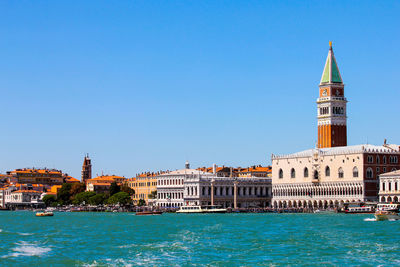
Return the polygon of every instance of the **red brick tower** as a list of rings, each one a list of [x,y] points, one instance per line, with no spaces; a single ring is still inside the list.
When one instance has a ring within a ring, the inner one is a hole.
[[[344,95],[344,86],[333,51],[331,41],[330,43],[330,47],[321,80],[319,87],[319,97],[317,101],[318,111],[318,142],[317,144],[318,148],[323,148],[341,146],[347,146],[347,122],[346,109],[347,101]]]
[[[81,172],[82,178],[82,183],[85,183],[86,185],[86,180],[91,179],[92,177],[92,171],[91,158],[90,160],[88,153],[84,158],[82,169],[82,174]]]

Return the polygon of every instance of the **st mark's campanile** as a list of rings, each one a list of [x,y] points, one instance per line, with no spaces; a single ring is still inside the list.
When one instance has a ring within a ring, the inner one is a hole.
[[[317,101],[318,113],[318,142],[317,144],[318,148],[325,148],[341,146],[347,146],[347,124],[346,107],[347,101],[344,95],[344,86],[332,48],[332,43],[330,42],[330,47],[323,72],[319,87],[319,97]]]

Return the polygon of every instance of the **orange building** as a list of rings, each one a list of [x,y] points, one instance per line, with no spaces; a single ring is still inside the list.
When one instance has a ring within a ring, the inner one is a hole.
[[[22,169],[18,169],[6,173],[11,176],[10,181],[11,183],[30,184],[59,185],[63,184],[67,175],[64,175],[61,170],[49,169],[39,169],[31,168],[33,169],[26,168]]]
[[[121,185],[127,182],[127,180],[125,177],[113,175],[102,175],[95,178],[86,180],[86,191],[93,191],[97,193],[107,193],[109,190],[112,183],[115,182],[119,185]]]
[[[271,166],[266,166],[264,167],[260,165],[256,166],[252,166],[247,168],[242,169],[239,171],[238,172],[238,177],[272,177],[272,170]]]

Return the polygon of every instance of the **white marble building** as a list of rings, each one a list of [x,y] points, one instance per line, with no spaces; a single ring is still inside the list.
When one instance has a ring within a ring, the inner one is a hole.
[[[168,207],[176,208],[185,205],[218,205],[224,207],[230,207],[235,208],[235,199],[236,201],[236,208],[261,207],[266,207],[270,206],[272,192],[271,185],[271,179],[264,177],[247,177],[243,178],[229,177],[220,177],[213,173],[205,172],[193,169],[190,169],[188,162],[185,169],[178,170],[162,174],[157,177],[157,198],[156,205],[163,208]]]
[[[399,203],[400,201],[400,170],[395,170],[397,171],[394,171],[382,174],[379,177],[379,181],[380,185],[379,190],[379,198],[380,202],[388,202]]]

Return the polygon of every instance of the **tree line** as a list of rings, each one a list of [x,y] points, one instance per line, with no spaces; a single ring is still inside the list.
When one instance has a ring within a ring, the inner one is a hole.
[[[83,183],[64,183],[58,192],[57,196],[53,195],[45,195],[43,198],[43,202],[48,206],[53,206],[53,207],[73,204],[78,205],[82,204],[87,205],[116,204],[126,205],[132,202],[131,197],[135,192],[131,188],[126,185],[119,186],[116,182],[112,182],[108,191],[109,192],[102,193],[98,193],[91,191],[85,191],[87,186]]]

